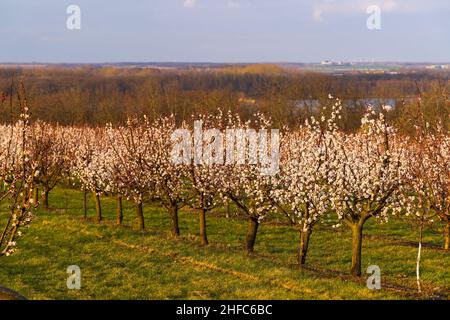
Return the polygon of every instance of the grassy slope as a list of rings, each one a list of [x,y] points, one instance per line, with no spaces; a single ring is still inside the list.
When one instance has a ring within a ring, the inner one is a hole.
[[[269,223],[263,224],[259,231],[256,248],[256,254],[250,257],[244,254],[241,248],[246,226],[245,220],[229,219],[212,214],[207,218],[210,247],[204,248],[197,244],[197,218],[192,212],[182,212],[180,219],[182,239],[172,239],[169,234],[169,218],[163,210],[155,206],[147,205],[145,209],[147,229],[145,233],[132,231],[134,211],[130,204],[125,204],[125,227],[114,227],[115,200],[103,198],[105,221],[101,226],[82,220],[82,194],[76,191],[65,189],[58,189],[51,193],[50,202],[56,209],[47,212],[40,210],[32,224],[19,241],[19,250],[14,256],[0,258],[0,284],[18,291],[32,299],[281,299],[385,299],[426,298],[437,293],[444,299],[450,290],[450,255],[437,248],[441,240],[440,236],[429,232],[424,236],[427,243],[423,252],[422,275],[427,295],[415,296],[415,259],[416,255],[415,232],[407,225],[396,220],[384,225],[379,225],[372,222],[366,227],[363,248],[363,269],[372,264],[381,266],[383,290],[371,291],[365,288],[365,279],[357,281],[347,275],[351,259],[350,250],[351,237],[347,229],[334,230],[325,225],[318,226],[312,237],[307,270],[296,269],[295,260],[298,236],[291,227]],[[78,291],[66,290],[66,268],[72,264],[80,265],[82,272],[82,289]],[[95,215],[90,209],[90,216]]]

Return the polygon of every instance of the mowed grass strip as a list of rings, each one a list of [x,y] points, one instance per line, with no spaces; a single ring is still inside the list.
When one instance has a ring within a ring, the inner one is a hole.
[[[363,267],[378,265],[382,272],[382,290],[374,291],[366,289],[366,277],[358,281],[347,275],[351,257],[350,246],[351,236],[346,228],[335,230],[327,224],[319,225],[312,236],[307,268],[298,271],[295,260],[298,238],[298,232],[272,218],[260,228],[254,255],[248,256],[241,250],[247,221],[235,218],[225,218],[221,212],[212,213],[207,219],[210,245],[202,248],[198,243],[197,216],[188,210],[180,212],[181,239],[170,237],[170,220],[164,210],[153,204],[145,205],[146,232],[133,231],[135,212],[131,203],[124,203],[124,225],[119,227],[114,224],[115,200],[103,196],[102,203],[105,221],[100,225],[82,219],[82,194],[76,190],[59,188],[50,193],[50,204],[54,209],[47,212],[39,210],[31,226],[19,241],[19,250],[14,256],[0,258],[0,284],[20,292],[31,299],[392,299],[447,298],[450,290],[450,256],[438,247],[442,240],[440,235],[427,231],[425,235],[426,244],[423,251],[422,273],[424,293],[417,295],[415,285],[416,231],[402,221],[394,221],[381,225],[373,221],[366,228],[363,249]],[[82,273],[82,290],[68,290],[66,284],[67,275],[66,270],[69,265],[79,265]],[[93,204],[89,201],[89,216],[94,217]]]

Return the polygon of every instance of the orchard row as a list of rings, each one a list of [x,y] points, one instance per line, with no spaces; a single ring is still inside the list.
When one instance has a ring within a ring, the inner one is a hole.
[[[96,204],[96,222],[102,222],[101,194],[114,195],[117,199],[117,223],[122,224],[122,199],[129,199],[136,204],[136,229],[145,229],[143,205],[150,201],[158,201],[165,208],[172,223],[172,234],[179,236],[178,211],[185,206],[198,212],[201,244],[208,245],[207,216],[215,208],[231,201],[247,219],[248,227],[244,247],[249,253],[254,250],[258,228],[268,214],[279,214],[298,230],[300,237],[298,261],[301,266],[306,263],[309,239],[316,225],[332,216],[336,217],[337,227],[343,225],[350,228],[353,236],[351,274],[361,276],[361,254],[364,224],[370,219],[376,219],[385,224],[391,217],[406,217],[419,225],[434,224],[443,229],[445,250],[449,248],[450,208],[450,137],[442,127],[430,128],[426,123],[416,127],[416,135],[409,137],[400,135],[387,121],[390,106],[375,110],[369,107],[357,132],[345,133],[340,130],[341,102],[331,96],[319,119],[312,118],[297,129],[281,129],[278,144],[266,143],[254,153],[255,141],[248,133],[256,130],[270,132],[271,120],[257,114],[255,121],[243,121],[237,114],[218,112],[214,115],[194,115],[191,123],[177,124],[174,117],[162,117],[152,122],[146,118],[130,118],[126,124],[119,126],[108,125],[103,127],[72,127],[53,125],[38,121],[30,123],[26,99],[20,99],[21,119],[13,125],[0,125],[0,201],[10,201],[10,210],[7,221],[1,221],[0,255],[13,254],[20,229],[31,221],[33,208],[41,202],[48,208],[48,193],[65,178],[84,191],[92,193]],[[209,154],[191,162],[174,161],[181,157],[193,158],[194,148],[178,148],[183,137],[173,134],[181,129],[195,136],[194,122],[200,120],[205,130],[234,130],[233,140],[227,135],[206,135],[192,144]],[[266,164],[251,160],[255,153],[260,156],[265,152],[277,156],[277,170],[271,174],[263,174],[261,167]],[[207,161],[212,157],[233,157],[233,153],[240,153],[240,161]],[[225,147],[227,155],[220,153],[219,148]]]

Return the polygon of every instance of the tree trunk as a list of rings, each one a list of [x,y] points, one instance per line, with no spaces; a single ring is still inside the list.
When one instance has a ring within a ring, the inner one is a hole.
[[[101,223],[102,219],[102,212],[101,207],[100,196],[98,192],[93,192],[93,196],[95,204],[96,214],[96,221],[97,223]]]
[[[87,217],[87,192],[85,188],[83,191],[83,208],[84,218],[86,221]]]
[[[47,211],[49,208],[49,190],[45,189],[44,190],[44,207]]]
[[[143,211],[143,204],[144,203],[140,202],[136,204],[137,223],[137,229],[140,230],[145,230],[145,223]]]
[[[307,231],[301,231],[300,234],[300,242],[298,258],[298,262],[300,267],[302,267],[306,262],[307,253],[308,249],[311,232],[312,231],[308,229]]]
[[[34,203],[37,205],[39,202],[39,188],[37,187],[35,188],[34,199]]]
[[[448,251],[450,250],[450,221],[448,221],[444,227],[444,238],[445,240],[444,245],[444,249]]]
[[[172,206],[170,214],[171,214],[172,228],[172,235],[176,237],[180,236],[179,224],[178,215],[178,206],[174,205],[175,206]]]
[[[123,213],[122,198],[119,194],[117,197],[116,219],[117,217],[116,223],[117,221],[117,225],[121,225],[123,221]]]
[[[256,241],[256,237],[259,224],[258,218],[250,216],[248,219],[248,225],[247,232],[246,236],[245,249],[248,253],[252,253],[254,250],[254,246]]]
[[[206,209],[202,208],[200,211],[199,217],[200,223],[199,222],[200,228],[200,237],[201,245],[205,245],[204,246],[208,245],[207,235],[206,228]]]
[[[352,257],[351,274],[354,276],[361,276],[361,260],[362,244],[363,230],[363,226],[358,223],[357,223],[352,226]]]

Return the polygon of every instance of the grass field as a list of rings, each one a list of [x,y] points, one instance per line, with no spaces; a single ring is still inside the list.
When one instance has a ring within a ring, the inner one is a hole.
[[[296,267],[297,231],[273,219],[261,225],[254,254],[250,257],[241,250],[246,227],[246,220],[225,217],[219,212],[210,214],[207,219],[210,246],[200,247],[197,240],[197,216],[192,212],[182,211],[180,215],[181,239],[172,238],[169,233],[169,218],[165,211],[154,205],[145,205],[146,232],[133,231],[134,209],[130,203],[124,203],[124,227],[115,226],[115,199],[102,198],[105,221],[100,225],[82,219],[82,194],[75,190],[59,188],[50,194],[51,211],[39,210],[31,226],[19,240],[17,254],[0,258],[0,284],[17,291],[31,299],[412,299],[429,298],[448,299],[450,290],[450,255],[441,249],[442,237],[428,230],[425,234],[421,270],[424,292],[417,295],[415,276],[415,261],[417,252],[416,233],[407,223],[392,220],[388,224],[380,225],[371,220],[366,228],[363,246],[363,274],[368,265],[379,265],[382,273],[382,289],[373,291],[366,288],[366,274],[359,280],[348,276],[351,258],[351,236],[346,227],[336,230],[324,224],[318,226],[312,236],[307,267],[301,271]],[[82,290],[68,290],[66,286],[68,265],[79,265],[82,273]],[[89,216],[94,216],[91,202]],[[4,202],[1,207],[4,214],[6,207]]]

